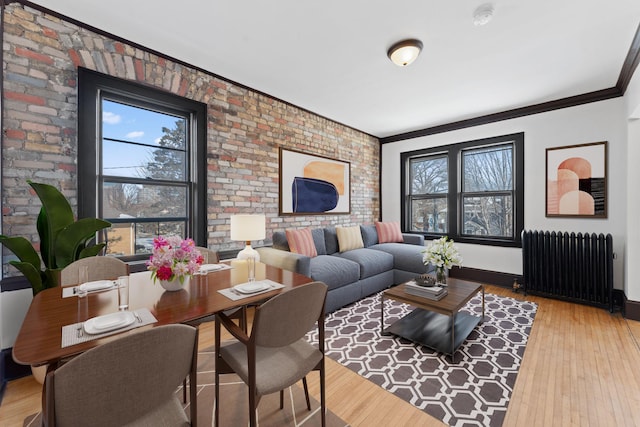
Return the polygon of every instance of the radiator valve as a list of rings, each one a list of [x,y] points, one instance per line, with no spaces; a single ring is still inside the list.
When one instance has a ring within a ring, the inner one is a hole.
[[[517,282],[519,281],[515,280],[514,281],[512,287],[514,292],[516,292],[516,293],[521,289],[522,285]]]

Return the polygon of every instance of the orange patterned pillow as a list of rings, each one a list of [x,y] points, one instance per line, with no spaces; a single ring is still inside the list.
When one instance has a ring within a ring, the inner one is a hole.
[[[404,242],[399,222],[376,222],[375,224],[378,236],[379,243],[383,243]]]
[[[286,236],[291,252],[313,257],[317,256],[317,251],[313,239],[311,231],[308,227],[304,229],[294,230],[285,230]]]

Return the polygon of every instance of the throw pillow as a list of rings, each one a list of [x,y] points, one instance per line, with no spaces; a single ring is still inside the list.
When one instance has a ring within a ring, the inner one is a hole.
[[[404,241],[400,227],[399,222],[376,222],[375,224],[378,235],[379,243],[391,243],[398,242],[402,243]]]
[[[292,252],[312,257],[317,256],[317,251],[314,243],[312,234],[310,228],[303,228],[305,229],[293,230],[286,230],[286,235],[289,246]]]
[[[336,227],[337,238],[338,238],[339,251],[343,252],[364,247],[363,241],[359,226],[354,226],[352,227]]]

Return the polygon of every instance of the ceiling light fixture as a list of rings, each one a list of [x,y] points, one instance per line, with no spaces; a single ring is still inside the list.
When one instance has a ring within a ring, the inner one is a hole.
[[[393,63],[399,66],[406,66],[412,63],[418,56],[423,46],[422,42],[416,39],[407,39],[399,42],[390,47],[387,53],[388,56]]]
[[[492,19],[494,11],[493,5],[489,3],[486,3],[481,5],[476,8],[473,14],[473,22],[475,26],[481,26],[485,25]]]

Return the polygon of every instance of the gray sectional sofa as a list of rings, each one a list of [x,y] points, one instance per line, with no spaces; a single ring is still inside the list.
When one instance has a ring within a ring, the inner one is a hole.
[[[273,232],[273,246],[256,248],[260,254],[261,262],[305,275],[315,280],[322,281],[328,285],[328,292],[326,304],[326,312],[330,312],[394,285],[410,280],[420,274],[433,272],[433,265],[425,266],[423,262],[424,236],[414,234],[403,234],[404,243],[379,243],[375,225],[361,225],[360,230],[362,235],[364,247],[343,252],[339,251],[337,233],[334,227],[312,229],[311,232],[318,256],[311,257],[291,252],[284,231]]]

